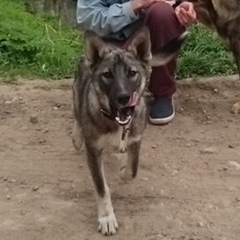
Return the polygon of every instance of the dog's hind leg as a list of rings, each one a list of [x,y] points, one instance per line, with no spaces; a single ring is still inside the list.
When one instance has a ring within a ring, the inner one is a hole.
[[[77,151],[81,151],[80,150],[82,146],[83,140],[81,127],[80,129],[79,124],[77,121],[77,120],[74,119],[72,134],[72,142],[74,147]]]
[[[110,191],[105,178],[103,162],[101,160],[101,155],[102,151],[95,147],[91,144],[86,144],[87,155],[88,159],[88,164],[95,187],[98,209],[98,231],[102,233],[104,235],[112,235],[116,233],[118,229],[118,225],[114,212],[112,205]]]
[[[230,47],[233,53],[237,66],[238,70],[239,78],[240,80],[240,35],[239,38],[234,38],[230,43]],[[240,112],[240,101],[236,102],[232,107],[231,112],[235,114],[236,115],[238,115]]]
[[[231,45],[230,43],[231,49],[232,50],[235,60],[236,64],[237,64],[239,76],[240,78],[240,34],[239,37],[235,37],[234,40],[231,40]]]
[[[128,158],[125,166],[120,169],[120,176],[123,180],[127,181],[131,180],[136,177],[138,169],[139,157],[141,141],[141,136],[140,136],[133,138],[129,138],[129,140],[127,150]]]

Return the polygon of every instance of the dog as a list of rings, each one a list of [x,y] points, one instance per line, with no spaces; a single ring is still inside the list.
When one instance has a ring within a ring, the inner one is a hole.
[[[233,54],[238,69],[238,73],[240,77],[240,0],[185,0],[193,3],[195,10],[197,14],[197,19],[204,25],[213,30],[217,32],[220,37],[229,49]],[[238,103],[234,104],[231,110],[234,114],[238,114],[240,111],[240,102],[236,102]]]
[[[166,64],[177,53],[188,34],[187,32],[169,42],[167,45],[155,53],[151,53],[151,46],[149,32],[146,26],[134,37],[129,45],[126,49],[114,48],[108,44],[93,32],[89,31],[85,31],[85,53],[79,60],[76,68],[73,86],[73,114],[74,118],[72,139],[74,147],[79,150],[84,142],[87,158],[88,165],[95,188],[98,212],[98,231],[105,235],[112,235],[116,233],[118,229],[118,224],[115,216],[108,185],[105,177],[102,157],[102,153],[106,148],[110,144],[117,146],[122,143],[125,143],[128,158],[125,166],[120,169],[120,175],[123,180],[131,180],[137,176],[141,141],[143,132],[147,124],[147,108],[146,101],[143,95],[145,87],[149,80],[152,67]]]

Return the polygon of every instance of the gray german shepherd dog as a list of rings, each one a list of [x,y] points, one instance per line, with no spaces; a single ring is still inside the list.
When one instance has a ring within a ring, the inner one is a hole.
[[[235,61],[237,65],[239,76],[240,78],[240,0],[185,0],[183,1],[193,2],[195,10],[197,14],[197,19],[203,24],[209,28],[217,32],[220,37],[229,49],[233,54]],[[240,111],[240,102],[236,102],[233,106],[231,111],[235,114],[238,114]]]
[[[73,106],[74,112],[73,143],[76,149],[80,149],[82,141],[84,140],[87,157],[87,161],[96,191],[96,195],[98,211],[98,230],[104,235],[111,235],[116,233],[118,229],[118,224],[116,219],[111,201],[110,191],[105,177],[102,159],[102,152],[109,144],[118,145],[122,142],[125,142],[128,159],[125,166],[120,169],[120,177],[125,180],[130,180],[136,177],[138,169],[140,147],[142,135],[147,123],[147,109],[143,93],[150,76],[152,67],[166,64],[179,50],[187,35],[187,31],[155,53],[151,54],[151,46],[149,32],[146,26],[132,40],[127,49],[113,48],[91,31],[87,31],[85,35],[85,54],[78,63],[73,86]]]
[[[238,70],[240,76],[240,0],[185,0],[194,4],[194,8],[197,14],[197,19],[203,24],[211,29],[216,31],[223,41],[228,47],[232,52],[236,62]]]

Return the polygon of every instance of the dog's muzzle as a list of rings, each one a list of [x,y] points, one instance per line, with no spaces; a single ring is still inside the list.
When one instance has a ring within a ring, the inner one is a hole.
[[[135,106],[137,105],[139,98],[139,96],[137,92],[134,92],[130,100],[127,104],[126,106],[118,108],[110,107],[111,108],[110,113],[103,109],[100,109],[100,110],[104,116],[118,123],[119,125],[124,126],[130,123],[134,114]]]
[[[116,113],[115,120],[118,124],[123,126],[129,124],[133,116],[136,104],[138,103],[139,97],[139,96],[136,91],[135,91],[126,106],[123,107],[116,110]]]

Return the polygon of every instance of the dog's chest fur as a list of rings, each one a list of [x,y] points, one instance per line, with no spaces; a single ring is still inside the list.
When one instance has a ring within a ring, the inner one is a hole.
[[[96,142],[96,146],[101,149],[107,146],[115,147],[119,147],[121,143],[121,140],[123,132],[123,127],[119,127],[117,131],[111,132],[106,134],[102,134],[98,139]]]

